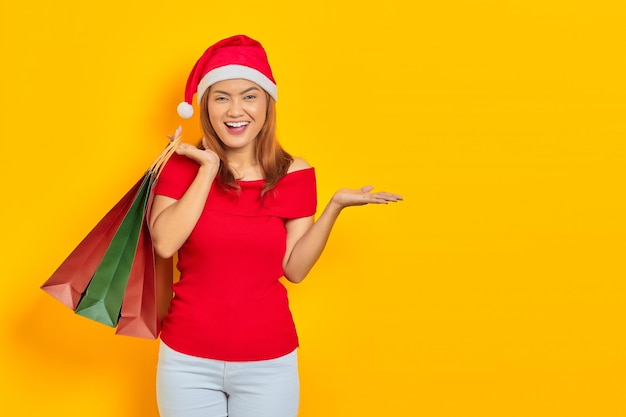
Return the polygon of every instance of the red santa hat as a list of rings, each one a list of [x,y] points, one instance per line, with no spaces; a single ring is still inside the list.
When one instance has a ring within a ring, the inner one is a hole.
[[[223,80],[234,79],[244,79],[254,82],[264,89],[270,96],[277,100],[277,87],[264,49],[259,42],[244,35],[237,35],[222,40],[209,47],[195,64],[188,78],[185,90],[184,101],[177,106],[178,114],[183,118],[190,118],[193,114],[192,100],[195,93],[197,93],[197,101],[199,104],[205,91],[212,85]]]

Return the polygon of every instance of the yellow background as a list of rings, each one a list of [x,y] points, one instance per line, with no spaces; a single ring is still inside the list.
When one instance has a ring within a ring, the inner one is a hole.
[[[625,7],[621,1],[494,0],[261,2],[260,1],[4,1],[0,12],[2,161],[0,165],[2,258],[0,374],[3,416],[157,416],[153,390],[157,342],[113,335],[113,330],[73,314],[38,288],[93,226],[140,177],[180,122],[176,112],[190,67],[209,44],[235,33],[246,33],[265,44],[279,87],[279,135],[284,147],[317,167],[320,210],[336,188],[367,185],[404,194],[403,204],[351,208],[342,215],[321,261],[303,284],[288,286],[301,340],[302,417],[375,416],[626,416],[626,393],[624,164],[626,155]],[[186,139],[194,141],[199,137],[198,119],[182,122]]]

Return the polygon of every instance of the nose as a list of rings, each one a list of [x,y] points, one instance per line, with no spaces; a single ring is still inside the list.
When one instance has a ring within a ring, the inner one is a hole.
[[[233,117],[233,118],[242,116],[244,113],[241,101],[237,99],[231,101],[231,105],[229,106],[228,113],[229,117]]]

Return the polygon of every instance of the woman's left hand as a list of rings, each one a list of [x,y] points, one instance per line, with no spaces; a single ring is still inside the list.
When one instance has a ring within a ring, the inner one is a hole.
[[[352,189],[343,188],[337,191],[333,196],[331,202],[337,205],[341,208],[352,206],[359,206],[369,204],[386,204],[390,202],[396,202],[404,200],[401,195],[385,192],[378,192],[372,193],[373,187],[368,185],[356,190]]]

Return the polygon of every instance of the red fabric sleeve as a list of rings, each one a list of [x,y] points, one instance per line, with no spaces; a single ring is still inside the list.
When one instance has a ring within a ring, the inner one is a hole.
[[[292,172],[288,174],[280,180],[274,189],[269,191],[264,207],[269,214],[288,219],[304,217],[307,217],[315,214],[317,205],[316,180],[314,167]]]
[[[187,157],[178,155],[174,153],[166,163],[159,177],[154,189],[155,194],[163,195],[177,200],[181,198],[193,181],[199,169],[199,165]]]

